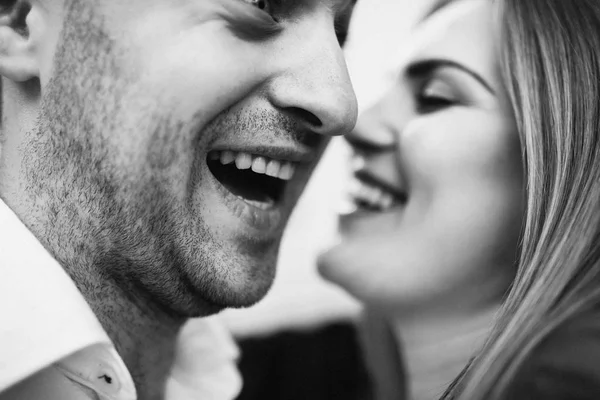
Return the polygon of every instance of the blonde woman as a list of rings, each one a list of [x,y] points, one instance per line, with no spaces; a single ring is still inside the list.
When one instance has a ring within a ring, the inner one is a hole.
[[[350,195],[358,210],[342,219],[343,241],[320,257],[320,270],[325,277],[338,284],[366,303],[365,349],[378,399],[437,399],[441,395],[463,399],[546,399],[560,392],[547,385],[567,373],[576,376],[571,382],[587,383],[583,392],[600,399],[600,371],[581,361],[581,370],[571,369],[573,355],[591,352],[594,360],[600,359],[600,317],[593,313],[600,285],[600,157],[598,141],[600,78],[600,2],[555,0],[464,0],[451,2],[428,17],[415,31],[414,49],[389,93],[362,117],[354,133],[347,138],[355,153],[355,183]],[[571,384],[560,399],[580,398]]]
[[[447,396],[471,400],[522,399],[579,400],[600,399],[600,2],[593,0],[503,0],[498,2],[500,52],[504,74],[522,144],[527,206],[515,278],[499,312],[491,334],[484,347]]]

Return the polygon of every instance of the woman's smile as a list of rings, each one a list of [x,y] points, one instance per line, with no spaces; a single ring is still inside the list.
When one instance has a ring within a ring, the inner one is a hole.
[[[494,45],[496,38],[491,27],[491,6],[488,2],[465,1],[436,14],[423,23],[414,34],[413,48],[399,72],[396,82],[376,104],[361,115],[355,130],[345,137],[353,152],[352,177],[349,188],[350,210],[340,221],[342,241],[320,258],[320,270],[328,278],[341,285],[367,304],[418,304],[463,302],[470,295],[472,305],[502,297],[511,278],[522,218],[523,182],[520,141],[498,71],[498,59]],[[481,290],[492,281],[494,287]]]

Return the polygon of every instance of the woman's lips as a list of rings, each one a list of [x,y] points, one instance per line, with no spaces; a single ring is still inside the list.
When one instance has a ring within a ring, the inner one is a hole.
[[[397,188],[393,188],[388,184],[381,183],[376,177],[364,171],[352,176],[349,186],[348,194],[344,209],[339,218],[339,230],[344,235],[371,235],[373,232],[397,223],[399,218],[402,218],[408,199],[406,195]]]
[[[366,175],[355,175],[352,179],[349,186],[349,197],[357,209],[363,209],[371,211],[385,212],[395,207],[400,206],[406,203],[407,199],[405,194],[397,190],[390,189],[387,185],[379,184],[375,178],[366,179]]]

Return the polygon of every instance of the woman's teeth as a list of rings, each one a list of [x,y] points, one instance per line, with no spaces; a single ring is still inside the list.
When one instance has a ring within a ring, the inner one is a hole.
[[[234,163],[237,168],[241,170],[252,169],[254,173],[262,174],[283,180],[288,181],[292,179],[295,173],[296,167],[294,163],[267,158],[262,156],[252,155],[248,153],[228,151],[214,151],[209,154],[209,159],[214,160],[219,160],[221,164],[226,165]]]
[[[370,208],[377,209],[381,211],[385,211],[393,207],[397,202],[396,196],[383,188],[363,181],[355,178],[351,183],[350,194],[356,204],[360,206],[366,206]]]

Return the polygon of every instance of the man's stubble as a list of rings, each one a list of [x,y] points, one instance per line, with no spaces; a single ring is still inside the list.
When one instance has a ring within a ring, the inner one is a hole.
[[[202,221],[202,204],[192,213],[190,201],[180,201],[181,193],[173,194],[168,182],[169,168],[177,169],[178,156],[194,145],[194,135],[183,122],[169,118],[169,105],[150,101],[134,110],[126,104],[135,97],[137,77],[125,70],[124,51],[104,33],[102,21],[82,2],[74,2],[68,12],[61,42],[55,57],[54,76],[43,90],[41,111],[36,129],[27,134],[23,166],[28,201],[36,218],[28,222],[41,241],[61,264],[88,298],[103,299],[106,294],[106,283],[111,282],[133,301],[153,304],[169,313],[184,316],[199,316],[227,306],[231,299],[245,294],[228,293],[225,280],[233,278],[227,266],[236,263],[236,255],[223,250]],[[119,141],[140,137],[140,147],[131,146],[129,155],[124,153]],[[257,281],[272,281],[272,267],[258,270]],[[191,172],[184,178],[199,187],[202,178]]]

